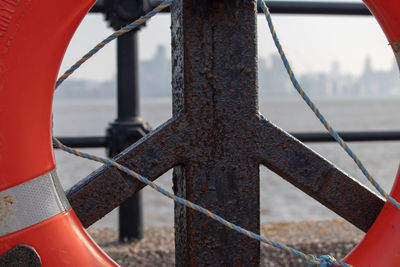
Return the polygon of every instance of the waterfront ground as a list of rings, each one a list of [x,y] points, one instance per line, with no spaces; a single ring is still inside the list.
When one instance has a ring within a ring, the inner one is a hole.
[[[329,221],[310,221],[291,223],[278,223],[264,224],[261,229],[262,234],[266,237],[285,244],[307,253],[318,255],[324,255],[328,254],[340,259],[346,255],[363,237],[364,233],[345,221],[339,220],[331,220]],[[117,242],[118,234],[116,229],[101,229],[92,227],[88,231],[94,239],[104,250],[111,257],[122,266],[174,266],[174,229],[171,227],[146,227],[144,231],[144,236],[143,240],[122,244]],[[296,257],[290,255],[278,249],[262,245],[261,248],[261,266],[298,266],[302,261]]]

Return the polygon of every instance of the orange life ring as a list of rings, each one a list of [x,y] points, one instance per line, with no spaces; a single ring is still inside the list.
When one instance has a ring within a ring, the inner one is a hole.
[[[70,207],[63,191],[59,185],[54,171],[55,167],[51,137],[51,111],[54,86],[59,66],[67,45],[80,22],[93,4],[95,0],[0,0],[0,255],[19,244],[24,244],[35,248],[41,259],[43,266],[117,266],[89,237],[74,212]]]
[[[43,266],[115,266],[116,264],[102,252],[87,234],[65,198],[56,178],[51,138],[51,106],[57,71],[68,42],[80,21],[92,5],[95,0],[70,0],[66,1],[54,0],[0,0],[0,192],[0,255],[19,244],[25,244],[34,247],[40,256]],[[347,263],[357,266],[400,266],[400,211],[387,202],[378,218],[363,240],[345,259]],[[365,0],[384,30],[391,45],[395,46],[400,40],[400,0]],[[400,171],[390,195],[400,201]],[[25,205],[29,206],[28,212]]]
[[[344,260],[346,262],[355,266],[365,267],[369,266],[373,267],[378,266],[386,267],[395,266],[400,266],[400,211],[395,207],[391,203],[387,202],[376,220],[363,239]],[[395,53],[398,59],[399,54],[400,32],[400,1],[396,0],[363,0],[378,21]],[[390,195],[399,202],[400,200],[400,167]]]

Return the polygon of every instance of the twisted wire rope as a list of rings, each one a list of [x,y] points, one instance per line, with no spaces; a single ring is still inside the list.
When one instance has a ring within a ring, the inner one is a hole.
[[[187,207],[195,210],[226,226],[231,229],[257,240],[280,249],[284,250],[301,258],[310,266],[319,266],[324,267],[338,265],[347,267],[352,265],[336,260],[333,256],[325,255],[318,257],[306,254],[295,249],[271,240],[228,221],[212,212],[194,203],[179,197],[167,191],[139,174],[120,164],[112,160],[96,156],[73,149],[62,144],[57,138],[53,137],[53,141],[56,146],[62,150],[77,156],[102,163],[109,166],[114,167],[127,174],[144,183],[165,196]],[[264,12],[275,44],[278,50],[284,65],[294,86],[301,96],[333,137],[351,157],[367,178],[379,192],[387,200],[400,209],[400,204],[385,192],[372,177],[359,159],[326,120],[315,105],[304,91],[298,82],[287,59],[274,28],[269,10],[266,4],[263,0],[258,0],[259,4]],[[157,14],[163,9],[171,5],[174,0],[165,0],[150,12],[112,34],[97,45],[80,59],[57,80],[55,89],[70,76],[78,68],[106,45],[118,37],[136,28]]]
[[[283,48],[279,40],[272,21],[271,15],[267,6],[264,0],[258,0],[260,5],[263,10],[265,14],[266,18],[273,40],[283,62],[285,68],[288,74],[293,85],[297,91],[301,96],[306,103],[324,126],[330,134],[339,144],[344,150],[353,160],[368,180],[383,197],[392,204],[398,209],[400,209],[400,204],[393,198],[388,194],[385,191],[372,176],[368,171],[357,155],[352,151],[348,145],[332,127],[321,113],[314,103],[305,92],[297,80],[293,71],[284,52]]]
[[[229,228],[247,236],[252,239],[257,240],[274,247],[284,250],[301,258],[310,266],[316,266],[325,267],[338,265],[346,267],[353,266],[337,260],[333,257],[328,255],[324,255],[317,257],[313,255],[309,255],[280,243],[266,238],[261,235],[254,233],[226,220],[218,215],[194,203],[169,192],[148,179],[113,160],[92,155],[66,146],[60,142],[57,138],[53,137],[53,143],[62,150],[79,157],[102,163],[109,166],[114,167],[145,184],[167,197],[180,204],[197,211],[222,224]]]

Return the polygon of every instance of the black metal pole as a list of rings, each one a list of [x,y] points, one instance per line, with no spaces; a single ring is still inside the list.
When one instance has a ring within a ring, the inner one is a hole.
[[[141,121],[139,110],[139,97],[138,74],[138,55],[137,32],[133,31],[119,37],[117,41],[117,81],[118,85],[117,102],[117,118],[108,131],[109,143],[109,156],[113,157],[138,140],[148,132],[148,126]],[[119,240],[122,242],[128,242],[132,240],[143,238],[143,227],[141,201],[141,193],[139,191],[119,207]]]
[[[271,13],[290,14],[296,14],[319,15],[371,15],[371,13],[366,6],[362,3],[353,2],[347,3],[331,1],[333,2],[307,1],[266,1]],[[264,13],[259,7],[258,12],[260,13]]]
[[[118,73],[118,114],[117,121],[124,123],[135,124],[139,122],[139,99],[138,76],[138,59],[137,34],[136,31],[119,37],[117,41]],[[137,192],[128,200],[121,205],[119,209],[119,240],[123,242],[129,241],[133,239],[139,239],[143,238],[143,227],[141,198],[141,192]],[[127,143],[123,148],[127,147],[131,143]]]
[[[327,2],[315,1],[266,1],[271,13],[278,14],[294,14],[317,15],[359,15],[363,16],[367,15],[370,16],[372,15],[368,8],[363,3],[353,2],[345,2],[331,1]],[[95,12],[102,9],[102,2],[98,2],[90,12]],[[152,2],[153,8],[162,2],[162,0],[158,0],[160,1]],[[166,13],[170,12],[170,8],[165,8],[160,12]],[[258,7],[258,13],[263,13],[262,9]]]
[[[122,122],[140,122],[139,102],[138,77],[138,57],[137,34],[135,30],[119,37],[117,41],[118,86],[118,92],[117,121]]]

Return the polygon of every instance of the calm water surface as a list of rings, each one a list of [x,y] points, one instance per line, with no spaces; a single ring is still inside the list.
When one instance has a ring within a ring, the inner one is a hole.
[[[261,189],[261,222],[293,221],[338,218],[336,215],[264,167],[261,167],[260,185]],[[340,131],[386,130],[399,130],[400,120],[400,99],[367,100],[322,100],[317,102],[322,112],[336,129]],[[54,105],[54,133],[58,136],[77,136],[104,135],[106,126],[116,117],[115,102],[108,101],[56,101]],[[400,160],[400,142],[356,142],[349,145],[357,153],[369,170],[378,180],[386,190],[390,190]],[[313,131],[324,131],[323,127],[301,100],[289,99],[291,100],[260,100],[260,111],[267,118],[282,128],[290,132]],[[160,226],[173,225],[173,202],[149,188],[145,188],[143,192],[144,214],[144,225]],[[56,151],[57,168],[63,187],[68,188],[101,165],[94,162],[79,159],[60,151]],[[366,184],[366,180],[353,162],[336,143],[313,143],[307,145],[349,174]],[[155,128],[166,120],[170,118],[172,112],[170,99],[147,99],[142,101],[141,106],[142,117]],[[117,211],[114,211],[96,224],[100,227],[117,227]],[[172,192],[171,171],[157,179],[157,183]],[[85,149],[85,151],[102,156],[106,155],[104,149]]]

